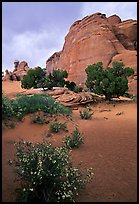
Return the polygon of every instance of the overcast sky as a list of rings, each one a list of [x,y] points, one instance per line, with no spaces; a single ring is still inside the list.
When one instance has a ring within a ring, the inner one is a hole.
[[[71,25],[77,20],[81,19],[86,16],[98,12],[105,13],[107,17],[116,14],[120,16],[121,20],[133,19],[137,20],[137,2],[2,2],[2,70],[8,69],[12,71],[13,69],[13,63],[15,59],[22,61],[24,60],[28,62],[29,67],[33,67],[38,66],[45,67],[45,62],[53,53],[61,50],[63,46],[65,36],[68,32]]]

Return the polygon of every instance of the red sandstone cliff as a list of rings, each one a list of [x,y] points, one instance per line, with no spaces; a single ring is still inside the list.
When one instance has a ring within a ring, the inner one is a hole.
[[[74,81],[78,84],[81,83],[85,84],[86,76],[85,69],[88,65],[102,61],[104,68],[111,65],[113,61],[119,61],[123,62],[127,66],[131,66],[135,70],[136,75],[137,67],[137,54],[136,50],[137,44],[137,21],[132,19],[128,20],[122,22],[119,16],[115,15],[111,16],[107,18],[105,14],[97,13],[86,17],[73,23],[69,30],[68,34],[66,35],[64,45],[62,51],[53,54],[46,62],[46,68],[48,72],[54,69],[62,69],[66,70],[69,74],[69,80]]]

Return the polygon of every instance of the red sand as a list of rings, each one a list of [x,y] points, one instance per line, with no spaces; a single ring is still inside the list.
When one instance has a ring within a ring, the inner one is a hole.
[[[137,202],[137,104],[133,103],[124,103],[116,104],[115,108],[112,104],[100,103],[96,105],[91,104],[94,115],[91,120],[82,120],[79,114],[79,110],[73,110],[73,121],[67,121],[69,133],[73,131],[75,125],[77,125],[82,133],[84,138],[84,143],[79,148],[72,151],[72,160],[75,167],[81,160],[82,162],[81,168],[85,169],[86,168],[93,167],[94,177],[91,183],[87,185],[86,189],[79,195],[77,202]],[[14,177],[13,168],[7,165],[7,161],[14,158],[14,147],[13,142],[22,137],[25,140],[41,142],[44,137],[43,135],[44,131],[48,132],[49,124],[45,125],[30,124],[30,116],[27,116],[23,122],[17,124],[17,126],[13,129],[7,129],[3,130],[2,141],[2,192],[3,202],[13,202],[15,199],[15,195],[14,190],[16,186],[14,182]],[[20,83],[9,83],[4,82],[3,89],[4,93],[10,94],[14,92],[20,93],[22,90],[16,86]],[[60,134],[54,134],[49,140],[56,144],[60,144],[63,136],[68,134],[63,132]],[[103,109],[112,109],[110,111],[99,112]],[[119,112],[124,112],[120,116],[115,114]],[[60,121],[65,121],[65,118],[61,117]],[[17,88],[13,90],[14,84]],[[83,109],[80,106],[79,109]]]

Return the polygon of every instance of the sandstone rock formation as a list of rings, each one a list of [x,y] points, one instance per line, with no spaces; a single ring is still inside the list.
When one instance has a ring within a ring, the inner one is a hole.
[[[79,20],[72,24],[68,33],[65,38],[65,42],[62,51],[53,54],[46,62],[46,68],[49,72],[55,69],[61,69],[66,70],[69,74],[68,80],[74,81],[78,84],[84,84],[86,80],[86,76],[85,69],[88,65],[102,61],[104,68],[111,66],[113,61],[122,61],[126,66],[130,66],[134,68],[136,75],[137,67],[137,54],[136,50],[137,42],[137,20],[132,20],[121,21],[120,17],[116,15],[111,16],[107,18],[105,14],[96,13],[86,17],[81,20]]]
[[[19,81],[23,79],[23,76],[27,74],[28,70],[32,69],[33,68],[29,68],[28,63],[25,61],[21,61],[20,64],[18,61],[14,62],[15,66],[14,70],[13,71],[13,72],[7,70],[6,69],[5,74],[2,78],[3,81],[11,80],[12,81],[17,81],[17,80]]]

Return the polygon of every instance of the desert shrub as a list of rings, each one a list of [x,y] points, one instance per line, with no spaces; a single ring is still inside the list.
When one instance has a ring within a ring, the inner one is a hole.
[[[53,70],[53,72],[48,74],[48,75],[42,78],[38,85],[38,87],[42,87],[44,90],[45,88],[52,89],[54,87],[64,87],[65,83],[65,78],[69,77],[68,76],[68,73],[66,71],[62,70]]]
[[[116,115],[121,115],[125,113],[123,111],[121,112],[116,113]]]
[[[71,133],[71,136],[66,136],[63,141],[65,146],[70,149],[73,148],[78,147],[82,144],[84,143],[83,136],[82,138],[81,134],[77,128],[75,128],[77,129],[72,132],[74,133]]]
[[[76,85],[76,83],[74,82],[66,81],[65,84],[68,89],[72,91],[73,91]]]
[[[105,95],[106,99],[106,100],[110,100],[112,97],[116,97],[123,96],[128,90],[128,81],[127,77],[131,76],[134,72],[134,70],[133,69],[128,67],[124,68],[124,64],[120,62],[113,62],[112,64],[112,68],[107,67],[106,69],[103,69],[102,62],[98,62],[97,64],[89,65],[85,70],[87,74],[86,86],[92,91],[97,94],[101,94]]]
[[[42,67],[38,67],[34,69],[28,71],[26,75],[23,76],[23,80],[21,82],[21,87],[27,89],[34,87],[32,88],[38,88],[38,84],[40,84],[43,80],[45,77],[46,73],[45,69],[40,68]]]
[[[83,88],[82,90],[82,87],[75,86],[73,90],[75,93],[82,92]]]
[[[53,122],[55,123],[51,123],[50,126],[50,130],[55,133],[61,132],[59,131],[62,130],[66,132],[68,131],[67,128],[67,124],[65,123]]]
[[[133,99],[134,96],[132,96],[134,95],[126,92],[127,93],[123,94],[123,96],[129,98]]]
[[[79,111],[80,113],[80,117],[83,119],[91,119],[93,114],[95,113],[89,113],[89,112],[86,108],[85,110],[81,110]]]
[[[64,147],[54,147],[49,143],[45,141],[42,144],[38,143],[34,144],[30,142],[20,141],[15,143],[16,151],[16,159],[12,163],[15,167],[16,174],[17,178],[20,183],[20,187],[17,190],[17,202],[75,202],[76,195],[78,195],[79,191],[84,188],[87,182],[91,181],[92,168],[88,169],[86,173],[82,172],[78,169],[73,167],[69,156],[69,150],[63,146]]]
[[[31,113],[37,112],[38,111],[42,111],[46,113],[44,114],[49,114],[51,115],[59,113],[62,114],[71,115],[71,109],[68,108],[59,103],[56,103],[54,99],[50,96],[45,94],[34,94],[33,96],[29,96],[25,95],[20,96],[12,101],[12,105],[14,113],[19,119],[22,119],[26,114]]]
[[[133,98],[133,100],[136,104],[137,102],[137,95],[134,95]]]
[[[86,108],[88,112],[92,110],[91,105],[89,103],[86,107]]]
[[[31,117],[31,123],[43,124],[47,124],[50,122],[47,120],[42,116],[38,115],[35,115]]]
[[[3,95],[2,96],[2,119],[4,120],[9,118],[13,116],[14,114],[14,113],[11,101],[9,98]]]
[[[70,94],[70,92],[68,91],[66,91],[65,94]]]

